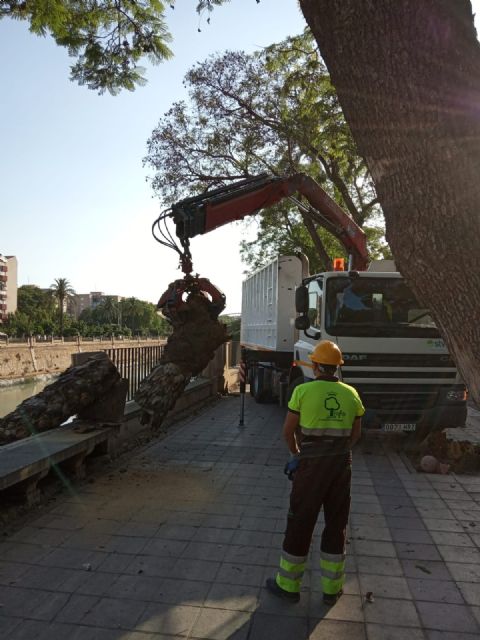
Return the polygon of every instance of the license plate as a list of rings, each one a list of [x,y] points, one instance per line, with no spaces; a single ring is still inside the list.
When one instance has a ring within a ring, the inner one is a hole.
[[[382,426],[384,431],[416,431],[416,423],[386,423]]]

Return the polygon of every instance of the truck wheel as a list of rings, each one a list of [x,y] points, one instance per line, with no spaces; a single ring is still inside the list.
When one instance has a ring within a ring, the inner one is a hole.
[[[252,394],[256,402],[260,404],[267,402],[269,398],[269,390],[265,384],[265,370],[261,367],[256,367],[253,374],[253,384],[250,386],[254,388]]]

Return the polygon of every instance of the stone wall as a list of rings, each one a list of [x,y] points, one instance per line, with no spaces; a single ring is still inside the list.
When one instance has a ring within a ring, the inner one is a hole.
[[[102,350],[114,347],[125,347],[148,346],[159,344],[163,344],[166,340],[151,340],[140,341],[136,340],[116,342],[112,346],[112,340],[102,342],[98,341],[92,342],[75,342],[35,343],[31,346],[27,344],[4,344],[0,346],[0,380],[18,380],[31,378],[40,375],[56,373],[60,373],[69,367],[72,362],[71,357],[73,353]]]

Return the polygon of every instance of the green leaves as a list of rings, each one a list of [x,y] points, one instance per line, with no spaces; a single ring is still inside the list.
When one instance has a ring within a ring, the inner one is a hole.
[[[32,33],[43,36],[51,35],[59,46],[65,47],[70,55],[78,60],[71,66],[71,79],[101,93],[107,91],[114,95],[123,89],[134,90],[136,86],[145,84],[144,69],[138,64],[141,59],[147,59],[154,65],[173,56],[167,44],[171,39],[164,18],[165,4],[157,0],[42,0],[9,1],[0,0],[0,18],[8,16],[16,19],[29,20]]]

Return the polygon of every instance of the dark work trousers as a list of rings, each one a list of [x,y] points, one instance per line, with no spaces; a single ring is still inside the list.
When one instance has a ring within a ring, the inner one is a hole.
[[[316,522],[320,511],[323,505],[325,520],[325,527],[322,534],[321,550],[327,554],[344,554],[346,539],[346,528],[350,511],[351,463],[351,453],[344,454],[300,460],[299,466],[294,476],[290,499],[290,506],[283,546],[284,551],[293,556],[307,556]]]

